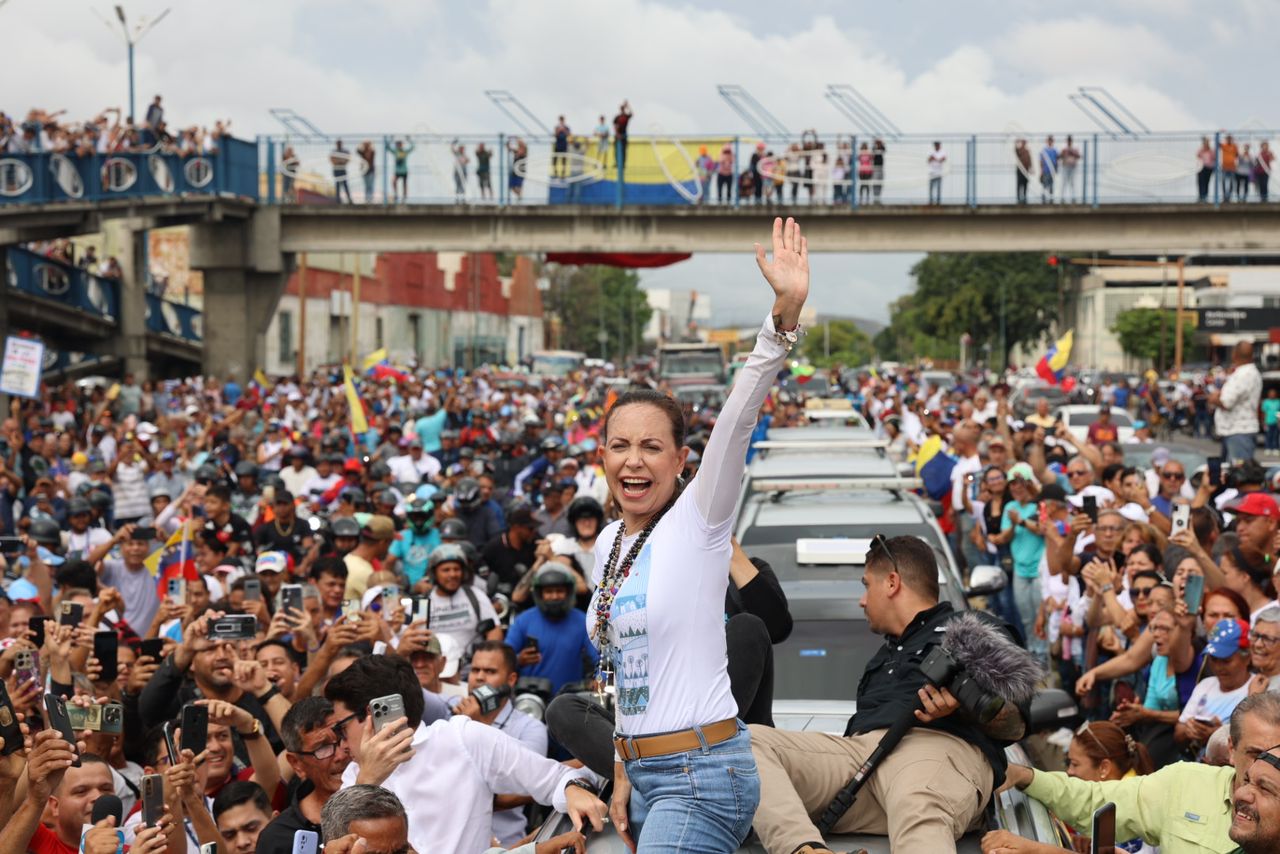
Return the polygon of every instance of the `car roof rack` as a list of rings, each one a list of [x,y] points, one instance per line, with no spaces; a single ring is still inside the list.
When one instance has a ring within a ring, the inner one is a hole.
[[[923,480],[913,477],[865,477],[837,478],[817,480],[771,479],[756,479],[751,482],[752,492],[767,493],[802,491],[873,490],[915,490],[923,488]]]
[[[797,439],[764,440],[753,443],[753,447],[759,450],[780,450],[784,449],[817,450],[883,449],[889,446],[888,440],[880,438],[860,438],[838,439],[828,438],[809,440]]]

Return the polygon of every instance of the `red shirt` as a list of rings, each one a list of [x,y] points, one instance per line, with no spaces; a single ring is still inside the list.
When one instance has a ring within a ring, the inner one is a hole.
[[[1118,431],[1114,423],[1103,424],[1099,422],[1095,422],[1089,426],[1088,433],[1088,440],[1091,444],[1100,445],[1106,442],[1113,442],[1118,440]]]
[[[67,846],[56,834],[42,824],[38,824],[28,846],[28,851],[32,854],[78,854],[79,846]]]

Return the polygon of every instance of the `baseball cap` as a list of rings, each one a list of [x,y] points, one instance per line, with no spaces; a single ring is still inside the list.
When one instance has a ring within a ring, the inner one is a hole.
[[[1066,493],[1062,486],[1056,483],[1052,483],[1043,486],[1040,491],[1040,499],[1054,501],[1065,503],[1067,499]]]
[[[1225,619],[1218,622],[1214,627],[1207,640],[1205,651],[1214,658],[1223,659],[1229,658],[1236,653],[1249,647],[1249,625],[1245,621],[1237,619]]]
[[[1008,474],[1008,479],[1011,481],[1018,479],[1035,482],[1036,478],[1030,465],[1024,462],[1020,462],[1010,468]]]
[[[362,467],[360,461],[355,458],[347,458],[342,467],[344,472],[351,472],[358,473],[362,471]]]
[[[255,572],[260,573],[266,572],[281,573],[286,571],[288,562],[284,553],[279,551],[269,551],[261,554],[257,557],[255,564]]]
[[[361,532],[362,536],[376,540],[389,540],[398,539],[394,524],[391,518],[384,515],[372,515],[364,525]]]
[[[1268,494],[1260,492],[1251,492],[1228,504],[1224,509],[1236,514],[1263,517],[1271,519],[1280,519],[1280,509],[1273,497]]]

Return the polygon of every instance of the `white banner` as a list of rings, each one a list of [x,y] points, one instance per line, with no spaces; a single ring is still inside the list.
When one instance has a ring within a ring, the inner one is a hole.
[[[37,340],[9,336],[5,342],[3,362],[0,366],[0,392],[23,397],[34,398],[38,397],[43,367],[44,344]]]

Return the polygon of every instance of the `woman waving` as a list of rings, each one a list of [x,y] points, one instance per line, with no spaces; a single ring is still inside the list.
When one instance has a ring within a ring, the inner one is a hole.
[[[705,449],[699,471],[686,488],[678,479],[689,451],[680,404],[658,392],[647,390],[626,393],[608,410],[603,431],[604,465],[608,485],[623,518],[605,528],[596,542],[595,590],[588,613],[588,628],[601,653],[601,678],[616,689],[615,788],[611,812],[619,833],[633,846],[629,816],[640,829],[639,851],[733,852],[750,828],[759,796],[759,781],[746,728],[738,720],[726,666],[724,605],[731,551],[731,529],[750,437],[766,394],[799,333],[799,316],[808,293],[809,276],[806,241],[794,220],[774,219],[771,261],[757,243],[756,260],[776,299],[746,365],[740,370]]]

